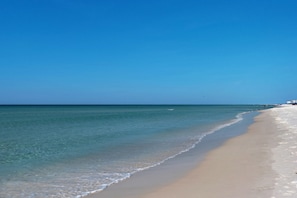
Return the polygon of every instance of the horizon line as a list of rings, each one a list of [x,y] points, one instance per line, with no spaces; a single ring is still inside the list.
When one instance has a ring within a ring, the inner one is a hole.
[[[168,103],[153,104],[147,103],[142,103],[136,104],[138,103],[125,104],[117,103],[111,104],[113,103],[99,104],[87,104],[83,103],[79,104],[80,103],[75,104],[63,103],[57,104],[53,104],[47,103],[49,104],[44,103],[46,104],[0,104],[0,106],[149,106],[172,105],[180,106],[193,105],[277,105],[280,103],[275,104],[271,104],[267,103],[266,104],[258,103],[241,103],[243,104],[238,103],[234,104],[230,103],[221,103],[223,104],[215,103],[195,103],[197,104],[175,103],[172,104]],[[282,104],[281,102],[280,104]]]

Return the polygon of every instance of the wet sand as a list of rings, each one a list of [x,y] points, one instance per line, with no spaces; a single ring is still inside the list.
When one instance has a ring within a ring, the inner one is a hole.
[[[187,172],[167,181],[152,187],[145,186],[141,184],[127,187],[123,185],[122,192],[127,191],[132,193],[124,193],[118,197],[153,198],[207,198],[268,198],[291,197],[296,197],[297,187],[297,168],[296,164],[297,154],[297,132],[291,123],[296,123],[297,130],[297,119],[286,120],[286,118],[297,114],[297,108],[285,106],[264,111],[255,118],[255,122],[249,126],[247,133],[228,140],[222,146],[210,151],[202,161],[197,166],[192,168]],[[98,193],[89,197],[107,197],[102,193]],[[152,180],[158,178],[147,178],[149,174],[144,177],[138,177],[144,179]],[[166,171],[166,165],[163,170]]]
[[[273,119],[267,111],[255,117],[255,123],[250,126],[247,133],[229,140],[222,146],[210,152],[199,166],[182,178],[173,183],[163,187],[142,197],[148,198],[155,198],[159,197],[166,198],[180,197],[195,198],[199,197],[216,198],[233,198],[240,197],[242,198],[271,197],[274,186],[274,178],[277,176],[271,166],[273,162],[271,149],[277,145],[276,127],[273,123]]]
[[[297,197],[297,141],[297,106],[283,106],[263,111],[260,115],[255,118],[255,123],[250,126],[247,133],[229,140],[222,146],[209,153],[206,158],[199,166],[184,177],[169,185],[163,187],[142,197],[146,198],[155,198],[159,197],[166,198],[182,197],[193,198],[201,197],[214,198],[234,198],[238,197],[245,198],[270,198]]]

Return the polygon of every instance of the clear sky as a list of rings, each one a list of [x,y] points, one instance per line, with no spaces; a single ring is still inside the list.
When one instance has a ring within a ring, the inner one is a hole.
[[[241,103],[256,104],[281,103],[291,99],[297,99],[297,0],[171,0],[12,0],[0,0],[0,104],[210,104],[236,104]]]

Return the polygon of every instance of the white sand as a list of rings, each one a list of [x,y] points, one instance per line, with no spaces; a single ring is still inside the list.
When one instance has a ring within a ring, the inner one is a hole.
[[[180,198],[184,197],[191,198],[203,197],[212,198],[274,198],[297,197],[297,106],[281,106],[281,107],[263,111],[263,113],[255,119],[255,123],[249,127],[248,133],[230,140],[221,147],[211,152],[207,157],[197,168],[181,179],[144,196],[146,198],[156,198],[160,197],[165,198]]]
[[[273,156],[274,162],[272,165],[273,170],[277,173],[277,177],[275,181],[275,187],[273,191],[273,197],[277,198],[280,197],[297,197],[297,106],[293,106],[283,106],[280,108],[275,108],[270,111],[270,113],[274,118],[277,125],[278,135],[280,140],[277,147],[273,149]]]
[[[191,198],[259,198],[271,197],[274,186],[274,179],[276,176],[271,166],[272,162],[272,156],[271,149],[277,145],[275,137],[276,127],[270,124],[273,119],[267,111],[256,118],[256,122],[250,126],[248,132],[240,136],[230,139],[222,146],[210,152],[202,163],[188,174],[182,178],[149,194],[142,197],[147,198],[180,198],[184,197]]]
[[[297,198],[297,106],[282,106],[264,111],[255,118],[255,122],[249,128],[247,133],[229,140],[222,146],[210,152],[202,162],[195,168],[182,177],[150,191],[142,189],[137,193],[127,196],[120,194],[116,197],[126,198],[130,197],[145,198],[240,198],[281,198],[292,197]],[[121,190],[132,192],[137,189],[146,187],[135,184]],[[91,196],[96,198],[105,197],[100,192]],[[149,178],[143,178],[144,181]]]

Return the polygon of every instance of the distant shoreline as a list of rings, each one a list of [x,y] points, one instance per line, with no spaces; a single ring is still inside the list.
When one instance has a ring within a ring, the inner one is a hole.
[[[134,175],[130,178],[124,181],[109,187],[103,191],[88,195],[87,198],[138,198],[149,194],[153,191],[158,191],[158,189],[171,184],[175,181],[177,181],[182,178],[197,167],[197,165],[204,161],[205,154],[214,149],[222,144],[231,137],[237,136],[243,133],[247,130],[248,126],[253,123],[253,119],[257,112],[253,112],[245,115],[242,121],[230,126],[224,128],[216,132],[205,137],[195,148],[160,165],[144,171],[138,173]],[[163,196],[156,196],[161,198]]]
[[[224,198],[231,198],[235,197],[250,198],[259,197],[263,198],[278,197],[295,197],[297,192],[296,186],[297,182],[295,174],[294,164],[290,159],[291,154],[297,155],[297,146],[295,141],[297,134],[287,129],[278,122],[281,116],[287,116],[291,113],[297,112],[297,108],[280,106],[280,108],[275,108],[261,111],[261,114],[256,117],[254,123],[249,126],[247,133],[233,138],[229,140],[221,146],[207,154],[205,159],[189,172],[185,172],[177,178],[173,179],[170,184],[164,184],[152,190],[140,189],[150,187],[134,186],[140,188],[137,192],[142,191],[142,194],[133,193],[128,196],[123,195],[122,197],[163,198],[181,197],[194,198],[201,197]],[[97,193],[86,197],[107,198],[111,198],[108,193],[104,194]],[[284,138],[281,134],[291,135],[284,143]],[[291,153],[286,156],[286,150],[290,145]],[[120,190],[129,190],[124,184]],[[130,185],[130,191],[136,190]],[[292,173],[288,172],[289,167]]]

